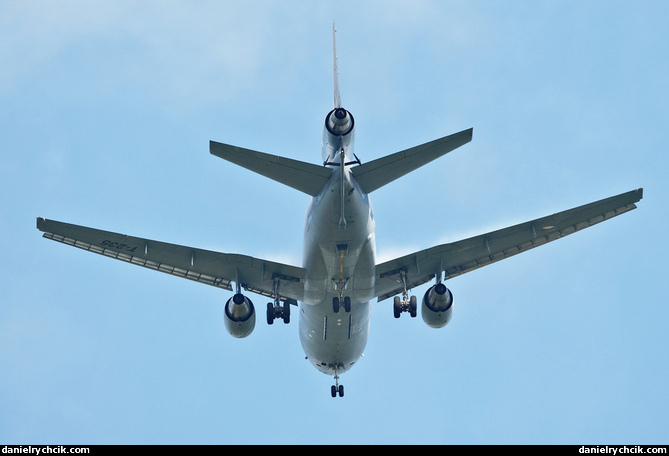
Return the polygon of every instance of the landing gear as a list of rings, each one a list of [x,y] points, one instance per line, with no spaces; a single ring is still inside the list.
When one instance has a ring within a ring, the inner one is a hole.
[[[342,297],[349,279],[344,277],[344,257],[348,248],[348,244],[337,244],[337,250],[339,254],[339,278],[337,279],[333,278],[334,287],[338,295],[333,298],[333,313],[339,313],[342,302],[343,303],[345,312],[351,312],[351,302],[350,297]],[[342,158],[343,156],[343,149],[342,151]],[[344,164],[342,161],[342,167]],[[342,205],[343,203],[343,197],[342,199]]]
[[[331,395],[334,399],[337,395],[337,394],[341,397],[345,396],[344,395],[344,389],[343,385],[339,385],[338,387],[334,385],[332,385],[331,388]]]
[[[333,300],[333,312],[335,313],[339,313],[342,299],[339,297],[334,297]],[[344,309],[347,313],[351,311],[351,302],[350,297],[344,297],[343,299],[343,303]]]
[[[331,385],[331,395],[334,399],[338,393],[339,397],[343,397],[344,395],[344,386],[339,384],[339,380],[338,371],[336,367],[335,369],[335,385]]]
[[[267,324],[272,325],[275,319],[280,318],[287,324],[290,322],[290,301],[286,300],[283,304],[279,303],[273,303],[271,302],[267,303]]]
[[[284,323],[287,324],[290,322],[290,306],[292,302],[296,302],[287,298],[281,304],[281,297],[279,293],[280,280],[276,277],[274,280],[274,288],[273,292],[274,296],[274,302],[269,302],[267,305],[267,321],[268,325],[272,325],[275,319],[279,318],[283,319]]]
[[[413,318],[417,316],[417,300],[416,296],[409,296],[407,289],[406,272],[407,271],[403,270],[400,273],[400,279],[403,288],[402,297],[396,296],[394,298],[394,302],[393,309],[395,318],[400,318],[402,312],[409,312],[410,316]]]

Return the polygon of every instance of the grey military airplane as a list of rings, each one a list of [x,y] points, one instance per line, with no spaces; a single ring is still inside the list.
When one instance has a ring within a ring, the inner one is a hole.
[[[336,41],[333,28],[334,107],[325,117],[322,146],[323,163],[318,165],[216,142],[210,140],[210,153],[300,191],[310,196],[304,229],[303,262],[301,267],[237,254],[222,253],[74,225],[37,217],[37,227],[46,238],[102,255],[234,292],[224,306],[224,320],[227,331],[236,338],[248,337],[255,328],[256,310],[252,301],[242,290],[269,298],[266,313],[267,323],[271,325],[278,318],[289,324],[293,306],[299,314],[299,336],[307,359],[320,371],[334,377],[331,397],[344,396],[344,389],[338,378],[361,358],[368,338],[372,302],[392,298],[395,318],[406,312],[415,318],[419,304],[417,298],[408,292],[415,287],[434,281],[424,294],[420,304],[422,320],[432,328],[442,328],[452,319],[453,293],[443,284],[446,280],[542,245],[634,209],[643,196],[642,188],[561,212],[459,241],[436,246],[380,263],[376,260],[375,221],[369,195],[383,186],[471,141],[473,130],[469,129],[365,163],[353,153],[355,122],[352,113],[342,107],[338,84]]]

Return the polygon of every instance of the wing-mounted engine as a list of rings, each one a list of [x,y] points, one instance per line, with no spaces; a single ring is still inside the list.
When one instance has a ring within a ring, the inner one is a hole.
[[[442,283],[438,283],[427,290],[422,300],[421,315],[425,323],[432,328],[439,328],[443,327],[450,321],[452,314],[453,296],[450,290]]]
[[[252,301],[239,292],[230,298],[225,305],[225,322],[226,330],[233,336],[237,338],[244,338],[251,334],[255,326],[255,311]]]

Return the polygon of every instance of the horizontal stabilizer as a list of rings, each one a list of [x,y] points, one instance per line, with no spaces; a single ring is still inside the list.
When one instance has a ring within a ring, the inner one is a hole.
[[[375,160],[350,169],[363,191],[368,194],[410,172],[471,141],[473,132],[472,128],[402,151]]]
[[[332,172],[332,169],[321,166],[273,155],[216,142],[210,140],[210,153],[245,168],[312,196],[317,196],[324,187]]]

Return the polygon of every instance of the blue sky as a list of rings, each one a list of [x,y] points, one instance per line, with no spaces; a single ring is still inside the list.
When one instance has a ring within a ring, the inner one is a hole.
[[[5,1],[0,4],[0,198],[3,260],[0,267],[0,443],[387,443],[459,443],[666,444],[669,432],[667,271],[663,260],[669,252],[661,230],[668,224],[667,141],[669,9],[666,2],[462,1],[272,2]],[[366,356],[342,378],[347,396],[332,400],[329,379],[304,360],[295,324],[266,326],[261,320],[250,338],[236,341],[223,327],[224,291],[118,262],[42,239],[34,224],[39,216],[176,243],[300,264],[306,196],[209,155],[209,139],[318,163],[323,119],[332,105],[331,24],[337,21],[341,101],[356,117],[356,153],[364,162],[473,126],[473,142],[373,194],[380,260],[535,218],[640,187],[646,190],[639,209],[573,236],[449,281],[455,299],[453,320],[444,330],[429,329],[420,318],[394,320],[390,300],[374,305]]]

